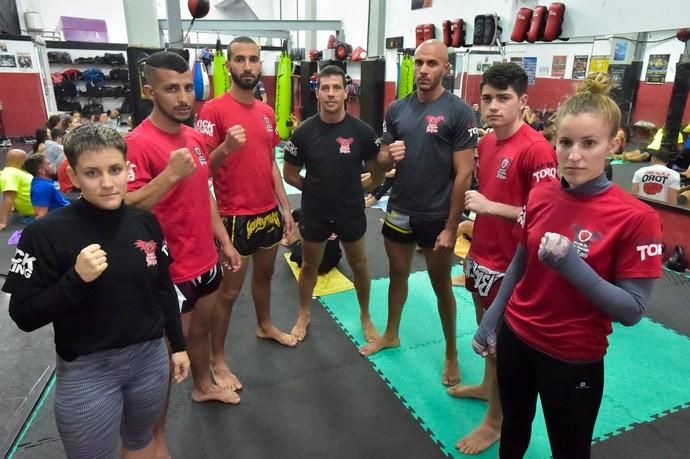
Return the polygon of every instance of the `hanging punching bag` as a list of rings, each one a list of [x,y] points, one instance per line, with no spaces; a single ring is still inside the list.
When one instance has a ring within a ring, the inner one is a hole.
[[[209,13],[210,9],[210,0],[188,0],[188,8],[191,15],[193,19],[199,19],[205,17]]]
[[[280,138],[286,140],[291,136],[291,130],[288,124],[290,118],[292,107],[292,61],[285,48],[280,55],[278,66],[278,71],[276,77],[276,89],[275,108],[276,122]]]
[[[222,47],[220,38],[217,38],[216,48],[213,59],[213,94],[214,98],[222,95],[230,89],[228,70],[226,64],[227,61]]]
[[[200,101],[206,101],[210,96],[210,84],[208,74],[205,66],[201,60],[195,60],[193,67],[193,82],[194,86],[195,100]]]

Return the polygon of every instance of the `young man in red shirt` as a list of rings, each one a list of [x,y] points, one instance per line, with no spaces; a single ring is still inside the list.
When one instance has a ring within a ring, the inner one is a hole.
[[[471,190],[465,193],[465,208],[476,213],[472,243],[465,265],[466,288],[472,293],[478,323],[493,300],[505,272],[515,251],[517,241],[513,234],[516,223],[532,187],[556,180],[557,161],[553,149],[544,137],[524,122],[522,112],[527,103],[528,77],[521,67],[513,63],[500,63],[494,65],[483,74],[481,85],[481,113],[492,131],[480,139],[478,150],[477,176],[479,191]],[[477,387],[459,384],[449,389],[449,395],[489,400],[489,405],[485,419],[475,430],[458,441],[456,446],[463,454],[479,454],[499,439],[502,417],[496,381],[495,359],[487,358],[485,366],[484,380]]]
[[[256,336],[260,338],[272,339],[285,346],[296,346],[296,338],[278,329],[272,322],[270,311],[270,288],[278,246],[284,234],[290,234],[295,227],[280,173],[275,161],[274,150],[279,141],[273,109],[254,98],[254,89],[261,76],[260,49],[252,39],[238,36],[228,46],[228,66],[233,82],[230,91],[206,103],[198,116],[196,127],[204,138],[208,149],[215,194],[226,231],[243,259],[241,268],[236,272],[226,272],[222,285],[214,319],[212,338],[212,367],[216,382],[237,391],[242,387],[241,382],[231,371],[226,361],[224,348],[232,307],[243,285],[249,260],[253,261],[252,280],[252,292],[257,320]]]
[[[191,116],[194,97],[192,73],[185,59],[172,52],[159,52],[148,57],[145,66],[145,93],[154,103],[153,112],[126,138],[129,167],[127,204],[152,210],[160,222],[173,261],[170,267],[170,273],[178,295],[183,326],[187,340],[193,378],[192,400],[199,402],[213,400],[229,403],[239,403],[239,398],[233,390],[214,383],[210,377],[209,340],[212,318],[222,274],[214,239],[218,241],[224,266],[239,270],[240,258],[224,230],[215,202],[209,191],[207,158],[203,138],[193,129],[182,123]],[[156,442],[162,452],[165,444],[162,431],[165,413],[156,430]]]

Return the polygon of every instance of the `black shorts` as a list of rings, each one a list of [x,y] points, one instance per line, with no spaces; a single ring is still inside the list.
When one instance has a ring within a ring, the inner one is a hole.
[[[175,288],[181,313],[187,313],[193,311],[198,299],[216,291],[220,286],[223,277],[221,265],[218,263],[210,270],[193,279],[175,285]]]
[[[299,222],[299,228],[302,238],[310,242],[322,242],[328,240],[332,234],[336,234],[343,242],[354,242],[362,238],[366,231],[366,217],[363,212],[357,216],[338,219],[328,219],[312,218],[302,213]]]
[[[393,210],[388,210],[382,228],[382,233],[384,237],[394,242],[405,244],[417,243],[418,246],[424,248],[433,248],[436,242],[438,235],[444,230],[446,223],[446,218],[428,218],[412,217],[405,215]]]
[[[246,257],[251,255],[260,249],[266,249],[271,248],[278,244],[283,236],[283,229],[282,216],[277,206],[266,212],[257,215],[239,216],[229,216],[221,217],[230,238],[239,254]]]

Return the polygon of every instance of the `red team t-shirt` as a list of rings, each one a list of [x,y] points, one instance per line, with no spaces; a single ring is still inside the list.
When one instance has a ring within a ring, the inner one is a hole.
[[[224,162],[213,178],[214,189],[220,214],[224,216],[257,215],[270,210],[277,206],[273,174],[274,148],[279,143],[274,112],[268,105],[256,100],[249,104],[238,103],[229,92],[204,104],[196,123],[196,129],[204,136],[209,154],[219,146],[225,139],[227,129],[235,125],[240,125],[245,129],[246,141],[242,147],[234,151]]]
[[[203,139],[194,129],[182,124],[180,134],[170,134],[158,128],[147,118],[126,138],[127,148],[127,158],[131,165],[128,178],[128,192],[139,189],[161,173],[167,165],[171,152],[184,147],[188,148],[194,159],[197,169],[193,174],[178,182],[152,209],[160,223],[173,261],[169,268],[173,282],[177,284],[190,280],[210,270],[218,262],[218,256],[214,241],[211,221],[210,198],[208,183],[208,168]]]
[[[530,191],[534,186],[550,182],[557,182],[557,160],[553,149],[543,136],[525,124],[508,139],[498,140],[494,132],[489,133],[481,138],[478,147],[477,179],[479,186],[479,192],[489,200],[513,206],[524,207]],[[481,265],[494,271],[505,272],[513,257],[518,242],[514,235],[516,222],[500,217],[488,215],[476,215],[472,242],[468,256]]]
[[[558,359],[568,361],[595,361],[604,357],[608,345],[607,336],[612,331],[611,318],[597,308],[579,291],[555,270],[541,263],[537,254],[541,238],[545,232],[554,232],[567,237],[573,244],[582,258],[604,279],[612,283],[621,278],[655,278],[661,276],[661,255],[662,249],[660,221],[655,211],[615,185],[600,193],[588,196],[572,196],[556,183],[535,188],[530,194],[521,233],[521,242],[526,248],[525,276],[519,281],[507,304],[505,320],[514,332],[533,348]]]

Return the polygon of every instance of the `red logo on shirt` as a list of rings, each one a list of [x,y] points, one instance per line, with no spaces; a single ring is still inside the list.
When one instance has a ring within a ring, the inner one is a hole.
[[[338,137],[336,140],[337,142],[340,146],[339,153],[344,154],[350,154],[351,152],[350,146],[353,142],[353,138],[346,138]]]
[[[507,171],[511,163],[510,159],[504,157],[501,160],[500,166],[496,176],[498,179],[505,180],[507,179]]]
[[[588,257],[589,252],[591,243],[601,238],[600,237],[599,234],[590,230],[573,225],[573,228],[577,238],[573,241],[573,245],[576,249],[580,257],[584,259]]]
[[[145,253],[146,259],[146,267],[157,266],[157,260],[156,256],[155,251],[157,247],[157,243],[153,240],[149,241],[138,240],[134,242],[134,245]]]
[[[437,116],[431,115],[427,115],[425,118],[427,122],[426,133],[434,134],[438,132],[438,125],[446,120],[444,115]]]

